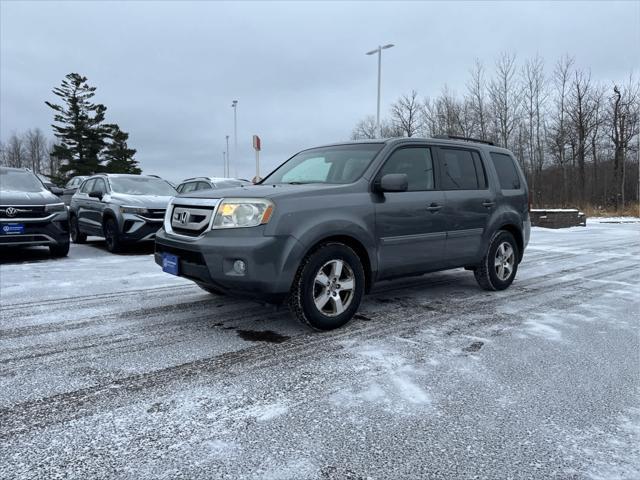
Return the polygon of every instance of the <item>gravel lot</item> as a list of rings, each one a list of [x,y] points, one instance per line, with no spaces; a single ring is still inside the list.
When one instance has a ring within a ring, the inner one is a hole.
[[[382,284],[365,301],[357,319],[341,330],[318,334],[296,324],[287,312],[239,300],[208,295],[189,282],[160,272],[146,247],[125,255],[109,255],[98,240],[72,249],[68,259],[49,260],[44,249],[5,253],[0,268],[0,479],[103,478],[293,478],[361,478],[640,479],[640,223],[590,223],[588,227],[554,231],[534,228],[530,245],[513,287],[504,292],[489,293],[478,289],[470,272],[458,270]]]

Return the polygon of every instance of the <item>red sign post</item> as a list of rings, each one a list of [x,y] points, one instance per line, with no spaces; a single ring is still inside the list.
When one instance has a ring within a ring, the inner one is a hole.
[[[253,135],[253,141],[252,139],[254,149],[256,154],[256,175],[254,178],[254,183],[257,183],[261,178],[260,179],[259,164],[259,153],[261,149],[261,140],[259,136],[257,135]]]

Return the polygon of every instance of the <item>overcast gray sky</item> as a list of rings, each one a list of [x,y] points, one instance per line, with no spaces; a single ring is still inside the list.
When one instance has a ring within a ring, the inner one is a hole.
[[[364,53],[385,42],[397,45],[383,54],[382,110],[384,114],[398,96],[415,88],[422,97],[436,95],[445,83],[461,94],[476,56],[490,66],[501,51],[515,52],[520,61],[539,53],[550,70],[558,57],[568,52],[580,67],[590,68],[594,78],[602,81],[624,80],[640,63],[640,2],[451,2],[447,3],[425,2],[182,2],[158,1],[136,2],[0,2],[0,138],[5,141],[12,132],[40,126],[50,136],[51,112],[43,101],[54,98],[51,91],[69,71],[84,74],[97,89],[96,101],[108,106],[107,119],[130,133],[130,140],[145,173],[156,173],[175,180],[194,175],[221,175],[225,134],[233,134],[232,100],[238,98],[239,176],[252,177],[254,160],[250,136],[255,133],[262,137],[264,170],[271,169],[301,148],[347,139],[356,121],[375,112],[377,61]]]

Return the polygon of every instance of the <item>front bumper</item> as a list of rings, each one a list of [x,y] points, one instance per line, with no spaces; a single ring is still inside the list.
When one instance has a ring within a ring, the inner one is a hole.
[[[121,240],[125,242],[131,242],[154,241],[157,231],[162,227],[162,220],[158,220],[152,221],[143,219],[136,215],[124,214],[123,221],[121,227]]]
[[[161,229],[156,235],[155,262],[162,266],[162,252],[178,255],[179,261],[179,275],[233,295],[248,296],[274,302],[280,301],[289,291],[301,258],[304,254],[304,247],[292,236],[264,236],[264,226],[258,227],[210,231],[203,236],[193,240],[178,238]],[[236,260],[243,260],[247,266],[243,275],[234,272],[233,265]]]
[[[53,215],[50,219],[42,221],[27,219],[15,219],[17,220],[4,219],[0,220],[0,230],[4,225],[19,223],[24,225],[24,231],[19,234],[0,234],[0,247],[21,246],[42,246],[63,244],[69,242],[69,230],[68,213],[65,211]]]

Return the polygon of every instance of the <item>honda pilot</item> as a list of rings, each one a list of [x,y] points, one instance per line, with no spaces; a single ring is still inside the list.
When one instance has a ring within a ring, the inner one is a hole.
[[[153,241],[157,231],[161,227],[169,199],[178,192],[166,181],[154,176],[119,174],[98,174],[84,180],[77,192],[71,197],[70,212],[71,238],[74,243],[85,243],[88,235],[104,237],[108,251],[118,253],[128,244],[136,242]]]
[[[69,253],[69,226],[67,209],[62,200],[47,189],[38,176],[26,169],[0,167],[0,247],[23,246],[48,246],[52,256],[63,257]]]
[[[530,235],[527,183],[511,152],[490,143],[463,139],[426,139],[404,138],[336,144],[302,151],[286,161],[259,184],[228,189],[195,191],[173,198],[168,205],[163,227],[156,235],[155,259],[165,272],[191,279],[208,292],[234,294],[276,303],[287,301],[296,318],[316,329],[327,330],[342,326],[356,314],[364,294],[378,281],[461,267],[472,270],[480,287],[489,290],[504,290],[512,284]]]

